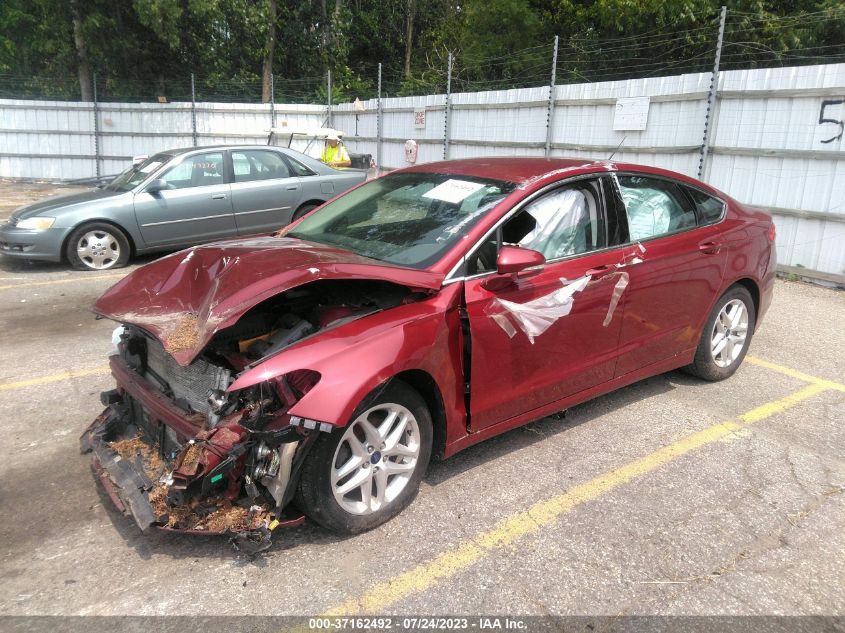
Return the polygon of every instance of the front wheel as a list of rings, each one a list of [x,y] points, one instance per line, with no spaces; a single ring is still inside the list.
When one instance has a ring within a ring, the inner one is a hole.
[[[101,270],[124,267],[128,262],[130,255],[130,247],[128,239],[122,231],[116,227],[105,223],[90,223],[81,226],[74,230],[67,242],[66,253],[67,259],[74,268],[82,270]]]
[[[747,353],[753,335],[756,318],[755,306],[749,291],[741,286],[733,286],[716,303],[704,327],[693,363],[686,368],[688,372],[706,380],[715,381],[726,379],[736,371]]]
[[[306,516],[330,530],[344,534],[354,534],[374,528],[395,516],[410,504],[417,492],[431,455],[433,430],[430,413],[420,395],[407,384],[394,380],[376,397],[359,407],[349,424],[328,434],[321,434],[305,461],[297,492],[297,503]]]

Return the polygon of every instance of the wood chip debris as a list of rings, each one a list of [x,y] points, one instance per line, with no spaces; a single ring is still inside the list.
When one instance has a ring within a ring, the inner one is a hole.
[[[166,467],[165,463],[160,456],[157,445],[151,445],[144,441],[140,435],[135,437],[109,442],[109,446],[124,459],[130,463],[134,464],[138,455],[140,455],[144,469],[146,475],[152,480],[158,479]]]
[[[233,504],[228,499],[217,497],[201,500],[196,499],[182,506],[168,506],[167,501],[167,487],[163,484],[159,484],[150,491],[148,498],[156,515],[161,518],[167,517],[166,526],[175,529],[209,531],[209,532],[240,531],[255,529],[269,522],[270,514],[267,508],[259,506],[260,509],[248,508]],[[211,506],[217,506],[212,512],[203,512]]]
[[[193,350],[197,345],[200,338],[198,320],[197,316],[193,314],[185,314],[179,321],[171,334],[167,338],[165,347],[166,351],[172,354],[176,352],[187,350]]]

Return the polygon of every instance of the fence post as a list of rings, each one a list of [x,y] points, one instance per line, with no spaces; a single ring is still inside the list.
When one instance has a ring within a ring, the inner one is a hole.
[[[704,125],[704,131],[697,177],[701,179],[704,177],[709,151],[710,138],[715,121],[715,115],[719,76],[720,62],[723,43],[727,9],[726,6],[722,6],[721,11],[714,66],[711,77],[711,82],[708,94]]]
[[[447,160],[449,155],[450,137],[451,91],[451,83],[453,63],[453,57],[451,52],[449,52],[448,58],[446,95],[444,117],[444,144],[443,159]]]
[[[101,154],[100,141],[100,132],[99,109],[97,91],[97,77],[95,72],[92,75],[93,91],[92,89],[93,103],[94,129],[95,168],[97,178],[101,177],[101,169],[100,158]]]
[[[330,68],[327,72],[327,127],[332,127],[332,80],[331,71]]]
[[[559,36],[556,35],[554,39],[551,75],[547,111],[547,124],[545,150],[545,156],[548,157],[550,155],[551,149],[553,130],[552,126],[555,107],[555,94],[556,72],[558,50]]]
[[[193,146],[197,148],[198,142],[197,130],[196,109],[195,80],[194,73],[191,73],[191,113],[192,135]]]
[[[276,128],[275,94],[274,77],[272,73],[270,75],[270,102],[271,124],[271,129]]]
[[[382,102],[381,98],[382,86],[382,63],[378,63],[378,70],[377,95],[377,110],[376,133],[377,148],[376,149],[376,158],[377,170],[382,170]]]

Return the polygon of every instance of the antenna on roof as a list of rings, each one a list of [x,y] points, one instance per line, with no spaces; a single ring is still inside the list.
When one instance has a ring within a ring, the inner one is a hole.
[[[607,159],[609,162],[613,157],[616,153],[617,153],[624,143],[628,135],[624,135],[622,140],[612,153],[610,155]]]

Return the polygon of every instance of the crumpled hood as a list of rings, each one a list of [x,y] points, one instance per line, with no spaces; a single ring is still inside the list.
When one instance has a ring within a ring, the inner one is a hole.
[[[61,209],[68,206],[96,201],[109,198],[116,196],[122,195],[126,192],[114,191],[110,191],[102,189],[91,189],[82,192],[53,196],[25,206],[18,209],[11,215],[11,218],[18,219],[41,215]]]
[[[252,307],[273,296],[307,283],[322,279],[365,279],[393,282],[418,290],[439,290],[444,277],[442,274],[399,267],[357,255],[348,251],[295,239],[268,236],[230,241],[195,247],[158,260],[131,273],[104,293],[94,305],[93,311],[101,316],[140,327],[157,337],[179,364],[186,366],[201,352],[216,332],[232,325]]]

